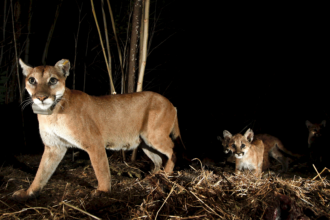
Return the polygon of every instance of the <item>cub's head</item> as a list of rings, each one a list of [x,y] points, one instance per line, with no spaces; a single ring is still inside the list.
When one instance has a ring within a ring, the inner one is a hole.
[[[64,59],[61,60],[56,63],[55,66],[45,66],[31,67],[27,65],[20,59],[19,61],[20,65],[23,70],[23,73],[26,78],[25,80],[26,88],[32,99],[35,104],[42,109],[46,110],[55,105],[62,97],[65,91],[65,81],[68,75],[69,75],[70,63],[68,60]]]
[[[224,131],[224,139],[229,138],[228,146],[228,150],[232,151],[234,154],[236,158],[243,158],[249,150],[251,146],[251,142],[253,141],[254,134],[252,130],[250,129],[248,129],[245,133],[244,135],[238,134],[237,134],[233,136],[232,135],[230,132],[226,131]]]
[[[224,153],[228,154],[230,151],[228,147],[228,144],[230,140],[230,138],[226,137],[227,138],[222,138],[221,136],[217,136],[217,139],[221,142],[223,147]],[[225,132],[229,132],[225,130],[223,133],[224,137],[225,137]]]
[[[326,124],[326,120],[324,120],[319,124],[313,124],[309,121],[307,119],[306,124],[306,125],[309,131],[308,142],[308,147],[312,147],[311,146],[316,139],[322,136],[322,130],[325,126]]]

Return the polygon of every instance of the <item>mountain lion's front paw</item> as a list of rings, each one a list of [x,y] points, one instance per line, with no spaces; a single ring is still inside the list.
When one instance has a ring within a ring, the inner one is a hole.
[[[28,200],[29,199],[29,195],[28,195],[26,190],[22,189],[17,191],[12,195],[12,198],[16,201],[20,202],[24,202]]]
[[[26,190],[22,189],[17,191],[12,195],[12,198],[16,201],[20,202],[24,202],[28,200],[28,199],[35,198],[37,195],[34,193],[29,195]]]
[[[94,198],[106,197],[109,196],[110,192],[101,191],[96,189],[97,190],[93,190],[91,193],[91,196]]]

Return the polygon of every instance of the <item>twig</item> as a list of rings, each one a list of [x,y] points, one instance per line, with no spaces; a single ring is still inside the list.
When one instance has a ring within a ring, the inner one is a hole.
[[[24,212],[32,209],[36,211],[38,209],[44,209],[49,211],[52,217],[53,215],[53,213],[48,208],[42,207],[33,207],[29,208],[24,208],[21,210],[16,212],[10,213],[6,213],[2,214],[3,216],[8,215],[12,215]]]
[[[1,200],[0,201],[0,202],[7,206],[9,208],[10,208],[14,210],[14,209],[7,204]]]
[[[301,200],[308,204],[312,206],[314,206],[314,205],[301,198],[300,197]]]
[[[66,186],[63,193],[62,200],[63,201],[65,196],[65,192],[67,188],[67,186],[70,184],[67,182]]]
[[[168,218],[183,219],[193,219],[198,218],[207,217],[207,215],[202,215],[194,216],[182,217],[178,216],[166,215],[159,215],[161,216],[170,217]]]
[[[81,212],[95,219],[101,220],[101,218],[95,216],[81,209],[70,204],[63,201],[59,204],[63,204],[68,206]]]
[[[125,161],[123,161],[127,167],[134,169],[136,169],[143,173],[146,173],[141,170],[137,168],[129,166]]]
[[[320,175],[317,169],[314,164],[312,164],[314,168],[322,182],[323,182],[324,186],[326,186],[326,185]]]
[[[221,218],[222,219],[224,218],[222,217],[217,213],[210,207],[206,204],[198,197],[193,193],[194,192],[188,191],[193,195],[203,204],[208,208],[215,214]]]
[[[330,170],[326,167],[318,174],[320,175],[326,170],[328,170],[330,173]],[[312,180],[315,180],[318,176],[317,174]]]
[[[253,121],[251,122],[244,127],[239,133],[241,133],[250,125],[255,121]]]
[[[168,199],[174,190],[176,186],[176,184],[174,184],[170,192],[165,200],[162,205],[157,212],[155,218],[155,220],[157,219],[158,214]]]
[[[201,165],[201,169],[204,175],[204,171],[202,163],[200,159],[198,158],[193,158],[192,161],[197,160],[199,161]]]

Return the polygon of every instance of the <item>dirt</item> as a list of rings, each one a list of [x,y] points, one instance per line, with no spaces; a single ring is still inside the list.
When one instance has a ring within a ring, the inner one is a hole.
[[[285,219],[309,219],[330,219],[330,185],[328,181],[330,173],[326,171],[321,174],[323,181],[318,178],[312,180],[317,174],[305,163],[297,163],[293,165],[288,173],[281,176],[275,175],[264,176],[262,180],[249,176],[234,176],[234,165],[202,166],[197,161],[192,168],[187,170],[176,171],[173,175],[168,176],[163,173],[151,176],[148,172],[152,169],[152,164],[147,158],[142,156],[136,163],[123,163],[119,154],[112,154],[109,158],[112,177],[112,190],[110,195],[103,195],[99,197],[92,197],[91,193],[97,186],[97,181],[89,159],[84,156],[76,156],[72,162],[72,152],[68,152],[38,198],[21,203],[12,200],[11,196],[16,190],[27,189],[33,180],[34,174],[24,172],[11,166],[0,168],[0,219],[156,219],[240,219],[251,218],[275,219],[277,215]],[[22,155],[17,158],[36,170],[41,159],[41,155]],[[274,165],[272,169],[275,174],[281,169],[280,165]],[[245,186],[248,181],[252,181],[249,186]],[[246,193],[239,190],[245,187]],[[281,214],[277,213],[282,210]]]

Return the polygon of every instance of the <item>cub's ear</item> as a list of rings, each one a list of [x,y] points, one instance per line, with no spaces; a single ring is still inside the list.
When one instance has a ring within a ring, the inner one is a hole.
[[[222,143],[223,139],[221,136],[220,136],[217,136],[217,140],[221,141]]]
[[[252,129],[249,128],[245,133],[244,136],[249,142],[252,142],[254,137],[254,131],[253,133]]]
[[[55,64],[55,68],[61,73],[63,73],[64,78],[65,77],[69,76],[70,64],[69,60],[65,59],[63,59],[59,61]]]
[[[223,134],[224,139],[230,138],[229,139],[233,136],[232,135],[229,131],[225,130],[224,129]]]
[[[308,128],[313,125],[310,121],[306,120],[305,124],[306,122],[306,127]]]
[[[324,128],[326,125],[326,120],[323,120],[321,123],[321,124]]]
[[[20,59],[19,58],[19,63],[23,71],[23,75],[26,76],[33,70],[33,68],[27,65]]]

